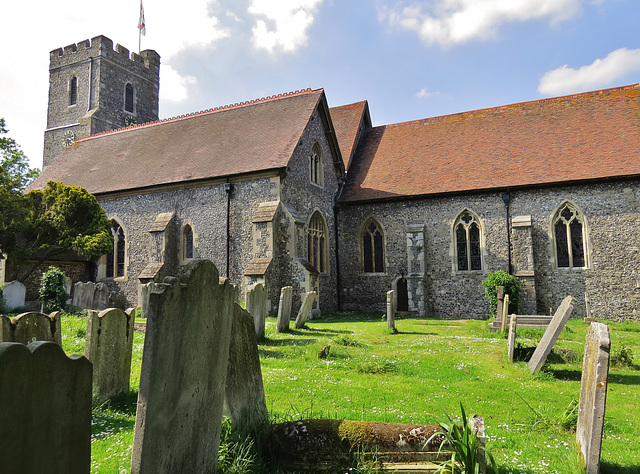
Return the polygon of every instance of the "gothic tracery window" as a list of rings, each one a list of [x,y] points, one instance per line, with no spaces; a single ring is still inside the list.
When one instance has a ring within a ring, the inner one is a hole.
[[[308,228],[308,261],[315,267],[318,272],[323,273],[327,272],[327,235],[326,226],[323,217],[317,210],[312,216]]]
[[[363,269],[365,273],[380,273],[384,272],[384,242],[382,229],[378,223],[371,217],[365,224],[362,230],[362,245]]]
[[[464,211],[458,218],[454,226],[455,243],[457,271],[482,270],[481,242],[481,230],[479,220],[475,215],[468,211]]]
[[[584,220],[579,211],[575,206],[569,203],[565,203],[557,212],[553,222],[553,226],[555,238],[556,255],[557,267],[586,267],[584,228]]]
[[[125,247],[126,243],[125,235],[124,231],[118,222],[112,219],[112,227],[111,232],[114,239],[114,245],[112,250],[106,255],[106,277],[110,278],[117,277],[123,277],[125,274],[125,257],[126,251]]]

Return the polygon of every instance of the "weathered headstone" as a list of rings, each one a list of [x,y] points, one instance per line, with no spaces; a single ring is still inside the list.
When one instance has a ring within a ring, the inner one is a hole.
[[[507,353],[509,362],[513,362],[514,358],[515,345],[516,333],[517,322],[517,318],[516,314],[512,314],[510,319],[507,348]]]
[[[25,345],[37,341],[47,341],[54,342],[61,345],[61,336],[60,313],[55,312],[51,315],[35,312],[29,312],[20,314],[11,320],[10,334],[9,339],[4,342],[17,342]]]
[[[608,326],[602,323],[591,323],[586,339],[581,382],[580,400],[576,433],[576,441],[579,453],[579,463],[584,470],[585,474],[598,474],[599,470],[602,438],[606,406],[607,386],[611,344]]]
[[[9,317],[0,314],[0,342],[11,342],[11,321]]]
[[[547,357],[554,345],[570,316],[574,306],[575,298],[571,296],[567,296],[562,302],[556,311],[542,338],[528,363],[528,367],[531,373],[537,372],[541,369],[545,362]]]
[[[261,341],[265,336],[265,321],[267,310],[267,297],[264,285],[257,283],[247,290],[245,297],[245,304],[246,310],[250,313],[253,318],[256,338]]]
[[[150,282],[139,285],[139,303],[141,310],[141,317],[147,319],[148,315],[149,295],[155,290],[157,285],[154,281],[150,281]]]
[[[255,431],[267,423],[267,412],[257,342],[254,330],[254,320],[248,312],[235,305],[232,325],[225,393],[225,411],[231,418],[234,432],[241,433],[247,433]]]
[[[302,304],[296,318],[294,325],[294,329],[300,329],[305,325],[310,313],[312,307],[315,301],[316,295],[315,290],[310,292],[306,293]]]
[[[394,292],[395,291],[391,290],[386,293],[387,313],[386,312],[387,320],[387,326],[389,331],[395,331],[395,309]]]
[[[99,310],[103,310],[109,308],[109,296],[110,294],[108,286],[104,282],[99,282],[95,284],[95,289],[93,297],[93,301],[91,309]]]
[[[73,285],[73,291],[72,304],[78,307],[88,309],[92,309],[93,301],[93,297],[95,289],[95,284],[92,282],[78,282]]]
[[[503,314],[504,296],[504,287],[502,286],[498,286],[497,289],[497,297],[496,316],[496,320],[501,322],[499,323],[501,323]]]
[[[131,311],[129,315],[120,309],[110,308],[99,313],[93,310],[89,311],[86,334],[85,355],[93,364],[93,395],[98,404],[129,391],[129,387],[134,329],[133,331],[134,316]]]
[[[291,315],[291,310],[293,289],[290,285],[285,287],[282,287],[280,297],[279,305],[278,309],[277,326],[277,332],[280,333],[289,331],[289,327]]]
[[[7,311],[11,312],[16,309],[25,307],[25,301],[26,289],[25,285],[18,281],[11,281],[6,284],[2,289],[2,295],[4,298],[5,304]]]
[[[0,443],[2,454],[0,471],[10,473],[89,473],[91,449],[91,389],[92,365],[84,356],[74,355],[67,357],[61,347],[55,343],[38,341],[27,346],[17,343],[0,343]]]
[[[149,297],[149,308],[143,356],[133,447],[131,473],[183,472],[198,473],[215,472],[218,450],[233,317],[235,309],[234,289],[228,281],[220,283],[218,271],[210,261],[194,260],[181,267],[181,278],[167,277]]]
[[[507,327],[508,312],[509,304],[509,299],[510,299],[508,294],[505,294],[503,300],[503,304],[501,322],[501,332],[504,333]]]

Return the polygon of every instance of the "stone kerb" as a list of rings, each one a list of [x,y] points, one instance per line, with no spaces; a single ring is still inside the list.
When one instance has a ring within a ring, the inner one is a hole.
[[[247,312],[235,304],[231,333],[225,393],[224,412],[231,418],[234,432],[245,434],[256,431],[267,423],[267,410],[260,364],[258,347],[254,330],[253,317]]]
[[[508,337],[507,350],[508,360],[512,363],[514,359],[515,345],[516,336],[517,320],[517,315],[513,314],[510,318],[509,330]]]
[[[245,297],[245,304],[246,310],[250,313],[253,318],[256,338],[261,341],[265,336],[265,320],[267,312],[267,295],[264,285],[260,283],[257,283],[247,290]]]
[[[386,293],[387,310],[386,314],[387,318],[387,328],[391,331],[395,331],[395,312],[396,312],[394,296],[394,292],[395,291],[391,290]]]
[[[120,394],[125,394],[129,391],[129,387],[134,330],[133,325],[135,319],[131,309],[128,314],[119,309],[111,308],[99,313],[93,310],[89,311],[86,334],[85,355],[93,364],[93,396],[96,403],[101,403]]]
[[[294,325],[294,329],[301,329],[305,325],[310,313],[312,307],[315,301],[316,295],[315,290],[310,292],[306,293],[302,304],[296,318]]]
[[[610,357],[610,337],[608,325],[593,322],[590,326],[586,339],[581,382],[580,400],[576,433],[576,441],[579,454],[579,462],[586,474],[598,474],[599,470],[603,429],[606,407],[607,385]]]
[[[569,318],[573,309],[575,302],[575,298],[571,296],[567,296],[562,302],[555,313],[541,340],[528,363],[528,367],[531,373],[537,372],[541,369],[545,362],[547,357]]]
[[[291,316],[292,301],[293,289],[291,286],[286,286],[281,289],[280,299],[279,304],[278,310],[277,325],[277,332],[280,333],[289,331],[290,320]]]
[[[61,347],[55,343],[38,341],[27,346],[17,343],[0,343],[0,427],[0,445],[2,449],[1,471],[9,473],[89,473],[91,448],[91,391],[92,365],[85,357],[78,355],[67,357]]]
[[[211,261],[195,260],[181,267],[181,277],[168,277],[149,296],[149,317],[146,330],[134,438],[131,473],[181,472],[200,473],[215,472],[217,459],[234,308],[234,287],[227,281],[220,283],[218,271]]]
[[[2,289],[2,296],[4,297],[5,305],[7,311],[11,312],[16,309],[25,307],[25,301],[26,289],[25,285],[18,281],[12,281],[7,283]]]
[[[61,333],[60,312],[55,312],[50,315],[37,312],[29,312],[20,314],[11,320],[9,330],[9,337],[3,336],[5,342],[17,342],[25,345],[37,341],[45,341],[54,342],[61,346]]]

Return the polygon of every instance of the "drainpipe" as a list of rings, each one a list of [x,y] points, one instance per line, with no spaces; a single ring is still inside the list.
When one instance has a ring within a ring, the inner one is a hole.
[[[230,207],[232,188],[232,184],[228,180],[224,185],[224,190],[227,195],[226,218],[226,277],[228,280],[230,273],[230,211]]]
[[[341,280],[339,260],[339,250],[338,221],[338,217],[339,207],[336,205],[333,210],[334,210],[334,220],[335,244],[336,266],[336,273],[337,295],[337,306],[339,311],[343,310],[342,309],[341,300]]]
[[[509,275],[513,275],[512,256],[511,248],[510,227],[510,208],[509,206],[511,197],[508,190],[502,195],[502,199],[504,203],[506,212],[507,241],[508,259],[508,271]]]

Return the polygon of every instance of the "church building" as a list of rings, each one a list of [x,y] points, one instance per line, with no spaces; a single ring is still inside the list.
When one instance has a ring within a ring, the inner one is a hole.
[[[305,89],[158,121],[159,54],[148,50],[137,55],[101,36],[51,52],[49,101],[43,172],[31,187],[43,187],[50,180],[83,187],[95,195],[111,220],[115,248],[96,263],[93,275],[133,306],[140,300],[141,285],[176,273],[180,265],[194,258],[209,258],[237,287],[239,300],[248,286],[261,281],[267,288],[270,312],[276,313],[282,286],[294,286],[294,310],[306,291],[318,291],[318,310],[385,310],[387,290],[395,290],[398,310],[447,318],[485,318],[489,307],[481,283],[490,272],[502,269],[521,279],[526,287],[521,313],[548,314],[569,294],[578,299],[574,315],[620,320],[640,318],[640,86],[635,85],[374,127],[366,100],[330,109],[323,89]]]

